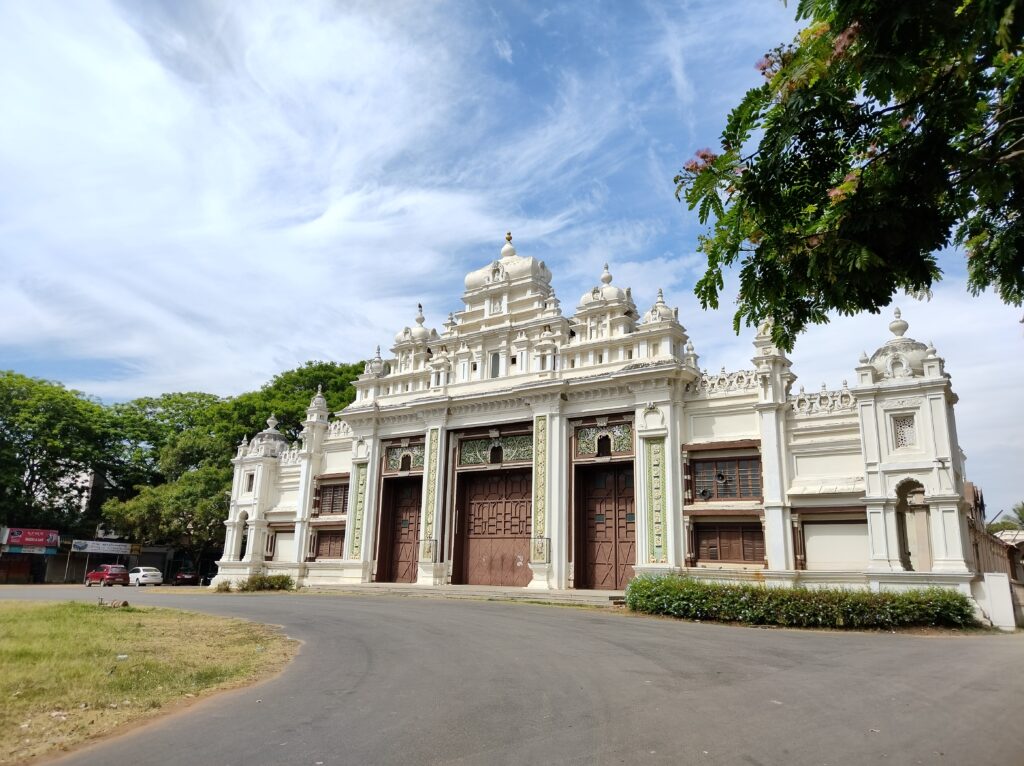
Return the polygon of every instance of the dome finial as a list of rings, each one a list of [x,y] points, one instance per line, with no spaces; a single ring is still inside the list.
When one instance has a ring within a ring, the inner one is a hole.
[[[424,324],[425,320],[423,313],[423,308],[421,303],[417,303],[417,315],[415,318],[416,323],[421,326]]]
[[[889,324],[889,328],[892,333],[901,338],[909,328],[909,324],[901,318],[901,312],[899,308],[896,308],[894,312],[895,319]]]
[[[512,243],[512,234],[509,230],[505,235],[506,243],[502,248],[500,254],[502,258],[508,258],[516,255],[516,251]]]
[[[663,289],[659,287],[657,295],[657,302],[663,304],[664,300]]]
[[[606,285],[610,284],[612,281],[612,276],[609,270],[609,264],[605,262],[603,272],[600,278],[601,282]]]

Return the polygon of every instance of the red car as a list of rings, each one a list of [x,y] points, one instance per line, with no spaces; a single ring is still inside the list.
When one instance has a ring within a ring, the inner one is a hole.
[[[129,586],[129,575],[126,567],[122,565],[105,564],[86,574],[85,584],[88,588],[95,583],[101,586],[111,586],[116,585]]]
[[[197,572],[189,570],[184,570],[176,573],[173,579],[173,585],[200,585],[200,576]]]

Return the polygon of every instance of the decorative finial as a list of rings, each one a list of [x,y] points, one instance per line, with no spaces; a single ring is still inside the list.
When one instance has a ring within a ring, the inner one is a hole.
[[[322,395],[322,384],[318,384],[317,391],[317,395]]]
[[[693,344],[692,340],[688,340],[685,347],[686,353],[693,354],[695,349]]]
[[[663,291],[660,287],[658,290],[657,297],[657,302],[660,303],[664,303],[664,298]]]
[[[869,361],[869,357],[866,351],[862,351],[861,355],[860,356],[860,360],[859,360],[861,364],[867,364]]]
[[[937,355],[936,349],[932,341],[929,341],[928,345],[926,349],[926,354],[929,359]]]
[[[417,315],[415,318],[416,323],[421,326],[424,324],[425,318],[423,314],[423,308],[421,303],[417,303]]]
[[[609,271],[609,267],[608,263],[605,263],[603,272],[600,278],[601,282],[608,286],[612,281],[612,276]]]
[[[909,327],[909,324],[901,318],[901,312],[899,308],[896,308],[894,312],[895,320],[889,324],[889,328],[892,333],[898,337],[902,337],[906,332]]]
[[[273,412],[270,417],[266,421],[269,430],[274,431],[276,427],[279,422],[276,418]]]
[[[379,344],[376,348],[375,355],[375,359],[381,359],[380,348]]]
[[[516,250],[512,243],[512,232],[506,232],[506,244],[501,248],[500,254],[502,258],[509,258],[516,255]]]

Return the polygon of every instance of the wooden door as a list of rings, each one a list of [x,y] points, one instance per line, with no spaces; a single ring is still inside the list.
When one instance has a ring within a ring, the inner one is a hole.
[[[532,479],[529,471],[489,471],[464,475],[462,554],[463,581],[467,584],[526,587],[532,578],[529,561],[532,514]]]
[[[579,472],[580,511],[578,528],[582,536],[579,547],[580,555],[578,588],[623,590],[634,575],[636,552],[633,463],[585,468]]]
[[[377,582],[413,583],[417,580],[418,568],[419,524],[422,494],[422,478],[410,478],[386,480],[384,497],[386,509],[382,516],[382,532],[380,552],[382,560],[379,564]]]

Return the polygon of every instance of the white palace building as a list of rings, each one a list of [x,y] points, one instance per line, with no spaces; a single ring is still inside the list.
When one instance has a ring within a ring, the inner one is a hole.
[[[622,590],[637,572],[680,572],[722,580],[879,589],[946,585],[989,601],[983,571],[1006,571],[1005,562],[983,531],[979,492],[966,481],[953,412],[957,397],[936,349],[905,336],[909,326],[897,309],[889,339],[855,366],[853,382],[835,390],[793,391],[792,363],[763,329],[754,338],[749,370],[702,372],[693,343],[662,295],[642,314],[605,267],[598,284],[581,297],[572,317],[563,316],[545,262],[518,255],[509,236],[498,258],[466,276],[462,308],[437,329],[427,329],[422,312],[396,335],[389,359],[375,354],[356,383],[357,399],[333,418],[319,392],[310,403],[300,443],[289,445],[274,421],[237,451],[224,555],[216,581],[237,581],[257,572],[289,574],[306,586],[372,582]]]

